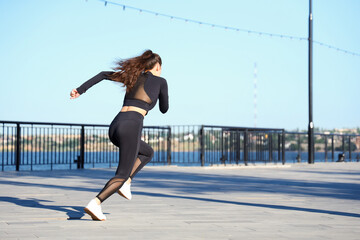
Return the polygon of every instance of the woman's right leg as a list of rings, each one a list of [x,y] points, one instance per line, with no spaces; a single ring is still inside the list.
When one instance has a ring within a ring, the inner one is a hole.
[[[136,174],[148,163],[150,162],[154,155],[154,150],[145,142],[141,140],[140,142],[139,151],[137,158],[133,167],[132,171],[130,175],[130,178],[133,179]]]
[[[132,198],[131,189],[130,191],[131,182],[135,175],[149,162],[150,162],[154,154],[154,152],[152,148],[146,143],[144,141],[140,141],[139,152],[138,150],[138,155],[132,169],[130,176],[127,180],[125,184],[124,183],[120,189],[119,189],[118,193],[130,201]]]

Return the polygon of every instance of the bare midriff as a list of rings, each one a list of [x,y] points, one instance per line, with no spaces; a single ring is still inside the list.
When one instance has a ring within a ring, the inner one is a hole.
[[[133,106],[123,106],[121,110],[121,112],[123,112],[134,111],[139,113],[143,115],[144,116],[146,115],[147,111],[141,108]]]

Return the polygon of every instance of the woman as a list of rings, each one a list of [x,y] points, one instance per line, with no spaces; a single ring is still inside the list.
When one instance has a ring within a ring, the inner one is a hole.
[[[102,72],[90,79],[79,87],[71,91],[71,100],[78,97],[91,87],[104,79],[120,82],[126,87],[126,92],[122,109],[112,122],[109,129],[109,137],[112,143],[119,147],[120,155],[119,163],[114,177],[110,179],[96,197],[90,201],[88,205],[83,209],[91,216],[93,220],[106,220],[105,216],[102,212],[100,204],[114,193],[117,192],[124,197],[131,200],[131,190],[130,192],[131,181],[138,172],[150,161],[153,156],[154,150],[141,139],[144,115],[156,105],[157,99],[159,99],[159,108],[162,113],[166,113],[168,109],[168,91],[166,79],[160,77],[162,61],[159,55],[147,49],[142,55],[128,59],[119,61],[117,67],[113,71]]]

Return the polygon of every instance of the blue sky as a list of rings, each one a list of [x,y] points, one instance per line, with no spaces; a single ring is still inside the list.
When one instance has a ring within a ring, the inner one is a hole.
[[[170,111],[164,115],[155,108],[145,117],[145,125],[211,124],[254,127],[254,64],[257,63],[257,127],[295,129],[307,129],[308,119],[308,41],[283,39],[214,28],[146,14],[108,4],[106,8],[99,0],[14,0],[10,1],[0,0],[0,69],[1,73],[0,120],[37,121],[109,124],[121,108],[124,91],[118,84],[104,80],[76,100],[69,100],[69,92],[100,71],[112,69],[115,59],[133,57],[148,48],[160,54],[163,60],[163,77],[168,80],[170,99]],[[231,0],[217,1],[113,0],[115,2],[171,15],[250,30],[303,37],[308,37],[308,0],[272,0],[239,1]],[[360,127],[359,97],[360,81],[360,57],[346,54],[314,43],[314,127],[327,128]],[[360,0],[313,0],[314,40],[355,52],[360,53],[360,14]]]

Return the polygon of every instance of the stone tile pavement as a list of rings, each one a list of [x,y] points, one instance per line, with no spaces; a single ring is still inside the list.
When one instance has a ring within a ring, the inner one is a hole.
[[[133,200],[129,201],[115,194],[103,203],[103,210],[109,220],[102,222],[92,221],[90,217],[83,212],[83,208],[97,193],[114,173],[115,169],[101,169],[9,172],[0,172],[0,239],[224,239],[360,239],[360,163],[315,163],[317,164],[274,165],[247,167],[242,166],[210,167],[178,167],[174,166],[154,167],[149,166],[139,173],[132,184]]]

